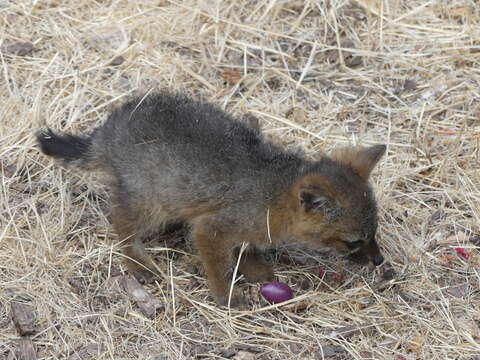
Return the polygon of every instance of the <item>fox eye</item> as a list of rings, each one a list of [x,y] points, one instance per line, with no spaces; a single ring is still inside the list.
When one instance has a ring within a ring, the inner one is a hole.
[[[358,240],[358,241],[351,242],[347,242],[346,244],[349,249],[351,250],[355,249],[359,247],[363,244],[363,241],[362,240]]]

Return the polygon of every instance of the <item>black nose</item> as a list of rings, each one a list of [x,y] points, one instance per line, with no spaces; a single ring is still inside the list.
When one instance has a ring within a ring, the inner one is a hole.
[[[378,266],[382,264],[384,260],[384,259],[382,255],[376,255],[372,260],[372,261],[375,266]]]

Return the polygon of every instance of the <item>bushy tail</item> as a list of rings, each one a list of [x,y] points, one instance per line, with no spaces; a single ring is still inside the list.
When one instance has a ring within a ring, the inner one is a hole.
[[[85,168],[89,168],[91,164],[88,164],[93,161],[91,151],[92,141],[91,143],[91,138],[78,136],[67,134],[57,134],[48,128],[45,130],[41,130],[36,133],[36,137],[39,145],[42,152],[47,155],[63,161],[65,165],[72,165]]]

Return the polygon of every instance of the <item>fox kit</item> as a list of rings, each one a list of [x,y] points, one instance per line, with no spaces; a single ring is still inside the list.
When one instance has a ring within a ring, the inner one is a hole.
[[[243,242],[250,244],[239,262],[239,271],[252,281],[264,282],[273,280],[273,271],[264,261],[260,250],[280,242],[301,242],[314,248],[324,246],[332,247],[359,262],[381,265],[383,258],[375,240],[377,224],[377,207],[372,190],[368,183],[369,174],[385,152],[385,145],[341,149],[316,161],[310,161],[263,139],[256,125],[248,126],[212,105],[195,101],[183,96],[162,93],[132,100],[115,110],[104,124],[87,136],[57,134],[49,129],[36,134],[42,153],[63,160],[64,165],[73,165],[85,169],[102,171],[111,177],[113,226],[121,241],[125,242],[124,252],[129,270],[138,278],[146,280],[156,272],[156,267],[144,248],[142,239],[170,224],[180,222],[186,224],[205,268],[211,292],[219,305],[227,304],[231,278],[228,274]],[[242,297],[235,291],[230,303],[234,306],[242,303]]]

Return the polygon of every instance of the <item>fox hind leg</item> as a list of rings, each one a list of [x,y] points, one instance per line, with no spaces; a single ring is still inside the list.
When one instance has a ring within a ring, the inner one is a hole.
[[[145,235],[144,225],[140,219],[136,216],[127,207],[118,205],[113,208],[112,215],[112,220],[114,229],[118,236],[120,242],[124,242],[123,251],[125,263],[130,273],[142,283],[151,282],[155,276],[159,275],[154,262],[150,255],[146,251],[143,242]]]

